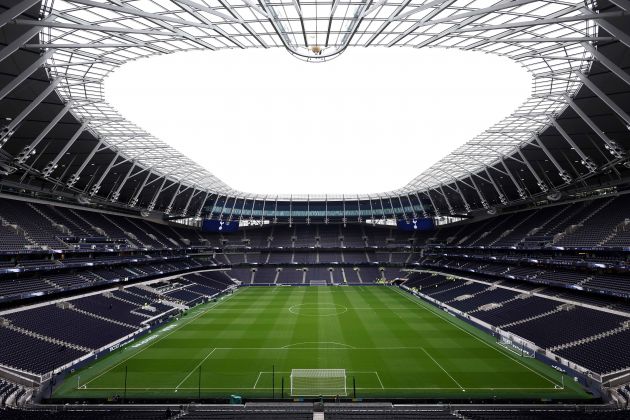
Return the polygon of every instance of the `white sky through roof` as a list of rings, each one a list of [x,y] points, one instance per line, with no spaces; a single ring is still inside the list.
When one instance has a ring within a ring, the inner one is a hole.
[[[325,63],[307,63],[297,60],[281,49],[183,52],[143,59],[125,64],[105,81],[106,99],[127,118],[195,160],[235,189],[262,194],[374,193],[400,188],[438,160],[515,110],[531,93],[531,77],[519,65],[507,59],[488,54],[440,49],[370,49],[352,48],[335,60]]]

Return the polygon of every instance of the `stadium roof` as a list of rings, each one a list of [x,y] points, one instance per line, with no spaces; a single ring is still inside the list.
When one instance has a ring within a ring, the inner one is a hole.
[[[130,162],[162,180],[155,197],[160,195],[165,185],[213,194],[251,199],[268,198],[234,190],[204,168],[128,121],[105,101],[102,88],[103,80],[111,71],[129,61],[148,56],[195,49],[285,48],[301,60],[318,61],[331,59],[348,48],[367,47],[453,48],[498,54],[516,61],[533,74],[534,85],[531,97],[510,115],[435,164],[398,190],[352,198],[357,199],[426,195],[432,202],[431,191],[452,210],[448,196],[461,198],[463,208],[478,207],[464,197],[463,189],[475,191],[483,208],[490,206],[480,183],[494,191],[498,202],[506,204],[512,201],[505,185],[510,184],[522,199],[532,190],[506,162],[518,162],[531,172],[542,193],[571,184],[625,158],[617,143],[593,123],[573,100],[596,62],[628,83],[628,75],[612,60],[595,48],[608,43],[630,45],[630,38],[618,22],[627,22],[628,0],[616,0],[607,8],[578,1],[496,0],[343,0],[320,1],[280,0],[47,0],[42,3],[38,20],[25,18],[20,14],[39,4],[39,0],[23,0],[2,14],[2,24],[24,25],[30,28],[16,47],[42,51],[40,58],[0,91],[2,98],[43,64],[65,105],[59,118],[70,112],[82,123],[81,129],[100,139],[95,151],[107,146],[117,154],[102,172],[94,196],[118,159]],[[605,149],[611,152],[603,158],[593,156],[560,125],[559,117],[570,108],[593,130],[596,151]],[[560,183],[544,178],[522,153],[528,146],[544,152],[560,175]],[[552,128],[563,143],[557,147],[577,154],[576,167],[566,169],[566,164],[552,157],[541,136]],[[607,101],[605,93],[589,87],[608,106],[606,112],[630,126],[627,113]],[[30,143],[17,157],[16,162],[24,164],[36,144]],[[292,197],[274,199],[320,200],[325,197]],[[77,180],[71,176],[66,184],[72,187]]]

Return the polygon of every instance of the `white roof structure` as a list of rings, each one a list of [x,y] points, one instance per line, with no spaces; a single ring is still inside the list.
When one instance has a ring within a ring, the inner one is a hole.
[[[578,0],[201,0],[46,0],[43,4],[44,19],[27,24],[44,27],[41,43],[26,46],[48,48],[46,65],[51,79],[60,79],[56,89],[64,99],[71,102],[72,112],[97,136],[140,164],[150,166],[154,172],[215,193],[250,198],[262,197],[234,190],[211,173],[212,168],[204,168],[127,120],[104,100],[103,79],[112,71],[128,61],[148,56],[195,49],[285,48],[298,58],[309,61],[331,60],[348,48],[369,47],[452,48],[497,54],[515,60],[531,72],[534,82],[530,97],[510,115],[468,142],[397,190],[377,194],[381,196],[394,196],[426,190],[469,175],[494,163],[535,138],[544,128],[554,124],[554,119],[567,105],[567,99],[578,91],[596,53],[591,42],[615,39],[598,37],[598,25],[606,24],[603,19],[620,15],[619,11],[597,13]],[[604,28],[614,36],[615,27]]]

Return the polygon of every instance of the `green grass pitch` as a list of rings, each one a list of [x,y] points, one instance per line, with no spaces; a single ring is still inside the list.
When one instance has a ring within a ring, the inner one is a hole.
[[[348,396],[352,396],[352,381],[354,377],[357,398],[588,398],[588,394],[570,378],[562,378],[560,373],[536,360],[522,357],[496,344],[493,337],[396,288],[384,286],[360,287],[250,287],[242,288],[216,302],[198,306],[179,319],[70,375],[55,391],[55,397],[66,398],[110,397],[123,394],[127,368],[127,397],[197,398],[200,391],[202,398],[226,398],[233,393],[248,398],[269,398],[272,394],[272,369],[275,369],[275,396],[279,398],[284,377],[284,398],[290,398],[289,377],[291,369],[346,369]]]

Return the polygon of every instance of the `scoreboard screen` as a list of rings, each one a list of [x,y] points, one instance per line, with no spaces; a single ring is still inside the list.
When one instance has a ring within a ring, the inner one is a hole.
[[[209,232],[232,233],[238,231],[239,225],[239,221],[234,221],[210,220],[203,220],[202,229],[203,232]]]
[[[404,220],[398,220],[397,225],[398,229],[404,231],[432,231],[435,229],[434,220],[431,218],[419,218],[415,219],[412,219],[408,221]]]

